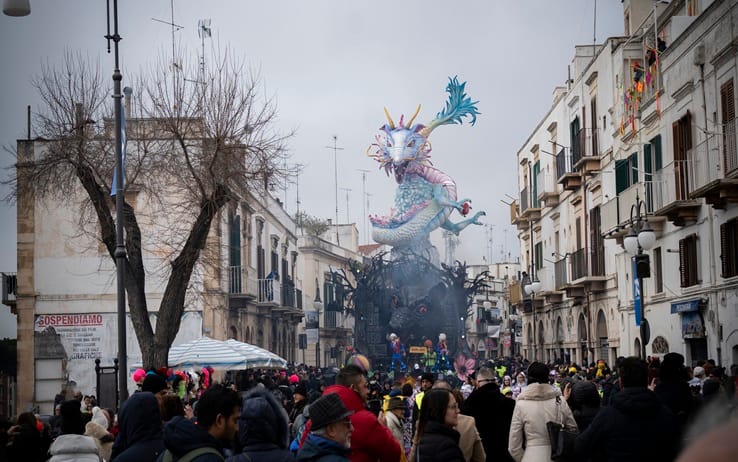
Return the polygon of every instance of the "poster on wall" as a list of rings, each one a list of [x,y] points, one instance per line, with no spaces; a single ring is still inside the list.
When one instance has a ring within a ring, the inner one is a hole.
[[[305,311],[305,324],[307,339],[307,344],[314,344],[318,343],[319,339],[319,311]]]
[[[34,327],[35,332],[56,335],[37,335],[36,339],[38,343],[35,347],[38,356],[40,352],[53,352],[66,361],[66,370],[67,380],[75,390],[79,390],[86,394],[96,394],[95,359],[101,359],[101,366],[112,366],[118,353],[117,313],[83,313],[77,314],[65,313],[63,314],[41,314],[36,316]],[[173,346],[201,337],[202,325],[202,316],[200,312],[186,312],[182,317],[180,328],[174,341]],[[126,329],[128,367],[141,362],[141,353],[132,324],[128,315]],[[135,391],[135,387],[129,375],[129,392]],[[156,313],[151,313],[152,326],[156,321]]]

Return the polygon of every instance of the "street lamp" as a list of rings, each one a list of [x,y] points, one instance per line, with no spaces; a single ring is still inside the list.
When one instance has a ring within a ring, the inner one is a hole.
[[[530,297],[532,315],[533,329],[533,359],[534,361],[537,357],[536,318],[535,320],[536,311],[534,303],[535,293],[540,292],[542,288],[542,284],[538,279],[535,273],[535,263],[531,267],[531,277],[525,274],[523,281],[523,289]]]
[[[29,0],[3,0],[3,13],[8,16],[18,17],[25,16],[29,15],[31,10]]]
[[[623,239],[623,246],[631,257],[633,271],[634,297],[634,306],[637,324],[640,328],[641,346],[641,357],[646,360],[646,346],[650,337],[650,331],[648,323],[645,317],[645,300],[643,294],[643,279],[650,277],[650,262],[649,255],[643,252],[653,248],[656,238],[655,233],[648,223],[647,214],[647,208],[645,202],[636,195],[636,203],[631,206],[628,235]]]

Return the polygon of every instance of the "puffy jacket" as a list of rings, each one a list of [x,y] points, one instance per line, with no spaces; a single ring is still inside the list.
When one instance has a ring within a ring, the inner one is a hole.
[[[438,422],[433,421],[429,421],[425,426],[424,430],[418,445],[415,462],[465,462],[464,456],[459,446],[460,435],[457,431]]]
[[[164,428],[163,439],[165,448],[173,454],[175,462],[184,455],[193,450],[205,447],[209,447],[213,448],[222,454],[222,448],[219,442],[203,428],[197,425],[193,422],[180,416],[174,416]],[[195,458],[192,462],[222,462],[226,458],[212,453],[206,453]],[[165,451],[159,456],[158,461],[163,462]]]
[[[138,392],[130,396],[121,409],[119,416],[119,430],[112,451],[112,461],[117,462],[154,462],[164,450],[161,416],[157,400],[151,392]]]
[[[265,461],[276,462],[287,462],[295,460],[288,449],[289,441],[289,426],[287,413],[271,392],[265,389],[255,388],[244,397],[241,412],[238,423],[238,439],[243,453],[227,458],[229,462]]]
[[[75,434],[63,434],[58,437],[50,447],[49,452],[51,456],[48,462],[100,462],[100,458],[96,444],[93,438],[86,436]]]
[[[513,414],[509,435],[508,450],[516,462],[522,461],[527,462],[550,461],[550,454],[551,450],[546,422],[556,422],[563,423],[568,431],[577,432],[578,428],[572,413],[566,402],[552,386],[548,384],[532,383],[527,386],[518,397]],[[525,450],[522,446],[525,441]]]
[[[365,408],[364,404],[359,395],[351,389],[342,385],[332,385],[325,390],[323,394],[337,393],[342,400],[347,409],[355,412],[350,418],[354,428],[351,438],[351,462],[396,462],[400,460],[402,450],[389,429],[379,423],[376,416]]]
[[[577,438],[576,445],[577,460],[615,461],[636,462],[640,461],[657,462],[674,460],[679,449],[679,425],[673,413],[659,401],[655,394],[646,388],[630,387],[621,390],[612,397],[612,404],[601,409],[589,427]]]

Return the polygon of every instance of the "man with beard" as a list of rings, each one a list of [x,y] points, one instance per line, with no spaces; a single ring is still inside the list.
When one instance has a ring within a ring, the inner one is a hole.
[[[163,439],[166,450],[159,458],[158,462],[168,462],[188,456],[193,462],[215,462],[224,460],[223,447],[230,447],[231,443],[235,440],[238,429],[238,418],[240,414],[241,402],[236,392],[229,388],[217,384],[208,388],[197,403],[196,408],[197,424],[180,416],[176,416],[165,426]]]

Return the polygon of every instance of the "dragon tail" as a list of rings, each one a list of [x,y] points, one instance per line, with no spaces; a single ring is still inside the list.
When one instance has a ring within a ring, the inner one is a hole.
[[[428,125],[421,130],[422,135],[427,137],[433,129],[439,126],[449,124],[461,124],[463,117],[471,116],[471,125],[474,125],[476,121],[476,116],[480,114],[476,106],[479,101],[472,101],[470,97],[465,93],[465,88],[466,82],[459,83],[457,77],[450,78],[445,91],[450,95],[449,96],[444,107]]]

